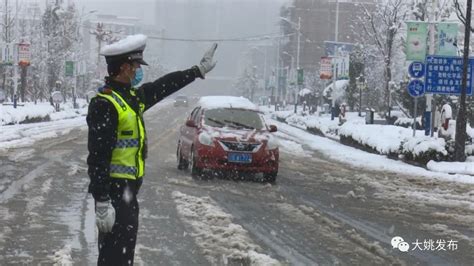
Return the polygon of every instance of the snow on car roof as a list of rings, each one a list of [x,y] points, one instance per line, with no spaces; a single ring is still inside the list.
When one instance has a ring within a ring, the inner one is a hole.
[[[253,110],[258,111],[258,107],[248,99],[243,97],[227,96],[205,96],[201,97],[196,106],[200,106],[206,109],[229,108],[237,108]]]

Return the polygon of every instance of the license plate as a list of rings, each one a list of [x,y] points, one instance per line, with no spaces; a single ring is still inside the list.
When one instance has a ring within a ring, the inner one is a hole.
[[[252,161],[252,154],[246,153],[228,153],[228,160],[229,162],[244,163],[251,163]]]

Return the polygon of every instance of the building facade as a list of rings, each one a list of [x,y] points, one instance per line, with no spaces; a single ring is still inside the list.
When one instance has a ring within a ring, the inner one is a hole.
[[[336,41],[336,11],[338,8],[338,27],[337,42],[355,43],[356,31],[362,31],[357,26],[358,17],[362,15],[364,6],[370,10],[374,5],[377,0],[338,0],[336,5],[336,0],[293,0],[292,4],[282,7],[280,15],[292,23],[282,20],[280,22],[281,31],[286,34],[292,34],[287,39],[282,41],[280,56],[284,67],[292,68],[292,62],[296,69],[298,43],[297,36],[297,25],[299,18],[301,22],[300,53],[300,66],[304,71],[306,78],[313,74],[318,80],[321,57],[325,56],[325,41]]]

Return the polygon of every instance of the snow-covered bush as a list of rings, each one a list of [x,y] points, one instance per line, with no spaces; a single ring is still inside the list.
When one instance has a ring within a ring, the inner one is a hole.
[[[358,143],[362,145],[370,147],[378,153],[381,154],[388,154],[399,153],[400,143],[407,137],[411,135],[411,130],[395,126],[387,125],[359,125],[355,126],[349,123],[347,123],[339,128],[339,135],[347,138],[349,137]]]
[[[446,159],[448,155],[448,152],[446,148],[446,141],[442,138],[432,138],[428,136],[424,136],[420,138],[410,138],[403,140],[400,146],[400,154],[402,154],[406,160],[415,161],[418,163],[426,164],[431,160],[440,161]]]
[[[408,128],[413,128],[413,118],[401,117],[399,117],[394,123],[395,126],[398,126]],[[421,117],[419,118],[417,118],[417,123],[416,128],[418,129],[422,129],[421,122]]]
[[[431,160],[439,161],[448,159],[449,154],[446,146],[446,141],[442,138],[434,138],[423,136],[412,137],[412,129],[395,126],[385,125],[353,125],[347,124],[340,127],[339,133],[341,143],[350,145],[364,150],[381,154],[404,158],[406,160],[415,162],[421,164],[425,164]]]
[[[84,99],[78,99],[77,104],[82,108],[74,109],[71,102],[61,103],[59,112],[56,112],[53,106],[51,106],[49,102],[39,102],[36,104],[28,102],[24,103],[24,105],[13,109],[13,106],[2,106],[0,109],[0,125],[9,125],[31,123],[51,121],[55,121],[65,119],[78,117],[87,115],[88,107]]]
[[[286,120],[289,116],[293,115],[293,111],[276,111],[272,114],[272,118],[280,122],[287,123]]]
[[[306,124],[306,117],[295,114],[292,114],[286,118],[286,123],[288,123],[290,125],[298,127],[304,129],[306,129],[307,125]]]
[[[306,124],[307,130],[314,134],[325,136],[330,135],[337,136],[340,127],[338,124],[338,120],[336,117],[334,120],[330,120],[329,116],[324,118],[316,116],[312,116],[314,117],[309,117],[306,122]]]

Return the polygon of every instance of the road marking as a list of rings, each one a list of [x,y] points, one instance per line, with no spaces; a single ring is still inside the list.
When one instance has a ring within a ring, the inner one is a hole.
[[[36,178],[42,175],[48,167],[50,167],[54,162],[51,161],[49,162],[41,165],[37,167],[28,173],[28,174],[21,178],[17,181],[13,181],[11,185],[0,195],[0,203],[3,203],[7,201],[16,195],[22,188],[25,184],[29,184],[30,183]]]

